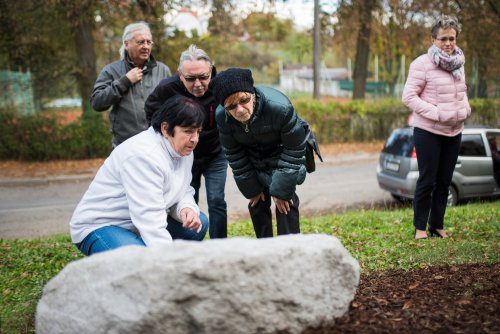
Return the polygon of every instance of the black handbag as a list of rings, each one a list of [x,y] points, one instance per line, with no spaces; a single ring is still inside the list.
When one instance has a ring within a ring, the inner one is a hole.
[[[306,134],[306,143],[305,162],[306,172],[310,173],[314,172],[316,168],[315,159],[314,155],[316,154],[321,162],[323,162],[318,144],[316,139],[309,125],[306,121],[302,120],[303,124]]]

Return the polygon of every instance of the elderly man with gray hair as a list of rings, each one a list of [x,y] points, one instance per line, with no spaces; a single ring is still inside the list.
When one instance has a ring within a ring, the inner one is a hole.
[[[171,70],[164,64],[155,60],[152,54],[153,41],[151,32],[147,23],[141,21],[130,24],[124,29],[120,51],[120,60],[116,61],[105,66],[96,80],[90,100],[92,107],[97,111],[105,111],[112,107],[109,115],[111,130],[113,136],[112,141],[113,148],[129,138],[148,128],[148,124],[144,109],[145,100],[163,78],[171,77]]]
[[[194,160],[192,168],[192,180],[191,185],[195,190],[195,199],[198,204],[202,174],[205,181],[209,218],[209,234],[211,239],[227,237],[227,206],[224,193],[228,163],[220,145],[219,136],[215,119],[215,112],[217,104],[212,93],[208,88],[210,80],[217,74],[213,62],[203,49],[198,48],[194,45],[190,45],[180,56],[177,74],[161,81],[154,91],[148,98],[145,105],[145,109],[148,120],[151,120],[152,116],[168,98],[177,94],[194,99],[203,107],[205,118],[197,147],[194,151]]]

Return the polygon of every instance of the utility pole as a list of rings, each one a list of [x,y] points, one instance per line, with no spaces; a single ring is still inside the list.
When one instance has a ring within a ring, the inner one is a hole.
[[[319,101],[320,97],[320,38],[320,32],[319,9],[319,0],[314,0],[314,43],[313,66],[313,98]]]

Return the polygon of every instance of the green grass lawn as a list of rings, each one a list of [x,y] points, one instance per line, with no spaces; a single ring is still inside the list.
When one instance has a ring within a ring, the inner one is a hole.
[[[412,209],[404,209],[393,211],[359,211],[319,217],[303,218],[301,224],[302,233],[318,233],[332,235],[338,238],[349,252],[358,260],[363,271],[375,271],[398,268],[408,270],[417,267],[445,264],[456,264],[486,262],[495,263],[500,261],[499,241],[500,231],[500,207],[498,201],[480,204],[472,204],[449,208],[446,215],[446,229],[451,238],[447,239],[434,238],[417,241],[413,240]],[[0,240],[0,333],[34,333],[34,322],[36,305],[41,295],[44,284],[68,263],[83,257],[71,243],[68,235],[62,235],[45,239],[29,240]],[[254,237],[252,225],[248,219],[229,225],[229,235]]]

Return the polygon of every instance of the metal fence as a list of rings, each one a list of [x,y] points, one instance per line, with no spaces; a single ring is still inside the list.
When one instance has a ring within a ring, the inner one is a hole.
[[[31,78],[31,74],[28,69],[28,72],[5,70],[0,70],[0,108],[12,108],[22,115],[31,115],[35,113],[32,83]]]

